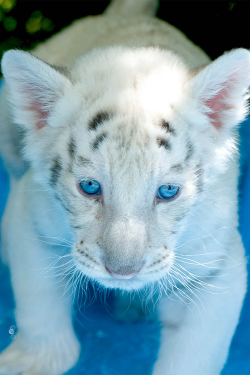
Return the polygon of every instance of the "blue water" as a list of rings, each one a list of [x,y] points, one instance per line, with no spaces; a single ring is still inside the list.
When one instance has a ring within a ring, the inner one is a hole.
[[[79,363],[66,374],[68,375],[150,375],[156,358],[159,345],[159,325],[158,321],[130,323],[117,321],[99,299],[75,314],[75,329],[82,344],[82,353]],[[228,360],[221,375],[250,375],[250,291],[246,297],[239,324],[232,343]],[[240,229],[247,253],[250,254],[250,232],[249,227],[250,219],[250,119],[241,124],[241,167],[242,173],[240,183]],[[9,330],[10,326],[15,325],[14,312],[14,304],[7,267],[0,266],[0,351],[6,347],[11,341]],[[7,175],[0,161],[0,215],[2,215],[9,188]],[[112,295],[107,298],[107,304],[112,305]],[[94,294],[90,289],[90,298]]]

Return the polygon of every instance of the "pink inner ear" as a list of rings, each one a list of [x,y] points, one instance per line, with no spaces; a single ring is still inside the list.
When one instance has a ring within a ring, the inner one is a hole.
[[[34,119],[36,129],[39,130],[46,126],[46,120],[49,114],[50,113],[41,107],[43,106],[39,103],[32,103],[28,108],[27,106],[27,110],[33,112],[35,116],[35,121]]]
[[[235,71],[231,73],[233,73],[224,84],[221,90],[217,94],[216,96],[212,98],[205,101],[205,105],[210,108],[212,112],[208,114],[208,115],[216,129],[220,129],[223,125],[223,111],[225,114],[227,110],[231,110],[233,107],[232,101],[229,99],[232,99],[232,95],[234,95],[238,85],[241,78]]]
[[[205,101],[206,106],[210,108],[212,112],[208,114],[209,117],[216,128],[219,129],[222,127],[221,115],[224,113],[222,112],[232,108],[229,104],[226,103],[227,98],[229,98],[229,92],[230,92],[228,87],[225,88],[221,89],[217,95],[211,99]]]

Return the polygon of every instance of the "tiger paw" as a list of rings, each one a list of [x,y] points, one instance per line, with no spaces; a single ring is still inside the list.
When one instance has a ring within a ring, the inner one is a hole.
[[[64,333],[51,340],[52,339],[45,340],[34,338],[32,342],[24,340],[22,337],[18,336],[0,355],[0,375],[61,375],[67,371],[75,365],[79,357],[80,351],[80,345],[73,332],[67,335]]]

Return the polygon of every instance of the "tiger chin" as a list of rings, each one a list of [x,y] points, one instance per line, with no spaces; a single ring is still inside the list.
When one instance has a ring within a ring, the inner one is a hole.
[[[0,150],[11,179],[11,189],[2,223],[2,258],[9,267],[16,306],[15,314],[18,331],[16,340],[0,354],[0,373],[7,375],[61,375],[75,365],[80,355],[80,345],[72,327],[70,287],[75,277],[79,283],[89,280],[101,287],[136,293],[154,287],[159,291],[158,314],[161,324],[161,344],[152,375],[219,375],[226,361],[231,340],[237,325],[246,290],[246,258],[238,228],[237,183],[239,175],[237,141],[239,124],[247,115],[247,92],[250,82],[250,53],[244,49],[236,49],[211,62],[209,57],[174,27],[153,17],[158,3],[154,0],[116,0],[111,3],[103,15],[79,20],[37,47],[30,53],[17,50],[6,51],[1,62],[4,79],[0,104],[1,124]]]

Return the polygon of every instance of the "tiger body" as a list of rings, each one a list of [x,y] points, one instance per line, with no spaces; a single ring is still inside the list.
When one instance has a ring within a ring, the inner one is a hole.
[[[246,290],[246,265],[245,254],[238,228],[238,182],[237,126],[246,116],[246,94],[249,83],[250,60],[248,51],[241,49],[230,52],[211,63],[209,57],[174,27],[152,17],[157,2],[150,0],[142,0],[135,5],[129,0],[113,1],[104,15],[78,21],[36,48],[33,52],[10,51],[3,56],[2,66],[5,82],[0,104],[2,140],[0,144],[2,154],[11,177],[11,190],[2,224],[3,242],[2,246],[3,258],[10,268],[12,284],[16,303],[17,338],[0,356],[0,373],[30,375],[61,375],[75,364],[79,356],[80,347],[72,326],[70,298],[60,298],[70,292],[60,274],[78,275],[103,287],[138,293],[145,288],[158,289],[159,295],[158,312],[162,327],[160,350],[153,371],[153,375],[219,375],[227,358],[231,340],[237,324]],[[83,187],[83,181],[101,186],[99,191],[91,195]],[[177,191],[171,198],[161,195],[166,186]]]

